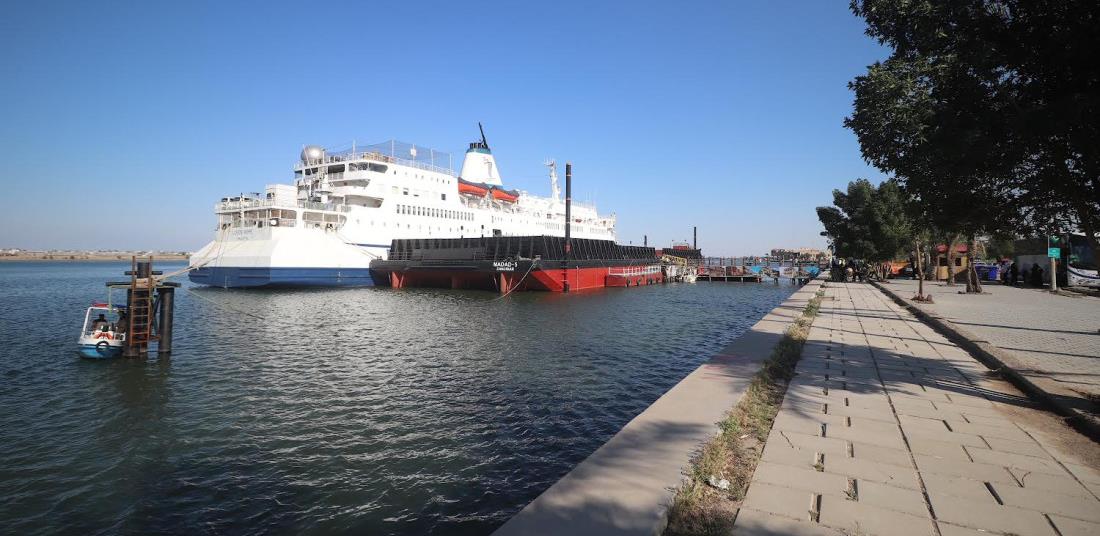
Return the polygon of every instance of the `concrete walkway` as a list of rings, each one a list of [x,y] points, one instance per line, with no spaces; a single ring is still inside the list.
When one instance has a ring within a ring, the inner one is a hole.
[[[1070,431],[1062,443],[1044,427],[1050,418],[1029,408],[1033,405],[1008,384],[994,378],[982,364],[924,324],[871,285],[827,283],[820,316],[815,320],[798,366],[737,519],[734,534],[989,535],[1100,535],[1100,474],[1083,460],[1097,460],[1097,445]],[[1061,452],[1073,448],[1074,456]]]
[[[891,280],[884,289],[946,325],[947,329],[976,345],[1006,367],[1014,371],[1066,413],[1075,415],[1095,430],[1100,430],[1100,305],[1100,298],[1058,295],[1039,289],[1019,288],[994,284],[984,285],[982,295],[957,294],[964,287],[925,282],[925,291],[933,295],[935,303],[917,305],[909,299],[917,292],[917,281]]]
[[[709,361],[691,373],[630,422],[606,443],[496,531],[495,536],[567,534],[571,536],[646,535],[659,534],[664,528],[668,506],[692,456],[705,441],[714,437],[718,422],[740,400],[760,365],[819,288],[822,280],[815,280],[804,286]]]

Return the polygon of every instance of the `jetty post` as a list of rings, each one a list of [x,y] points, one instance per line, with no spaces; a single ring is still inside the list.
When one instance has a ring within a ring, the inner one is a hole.
[[[136,256],[131,258],[131,269],[123,273],[130,276],[130,281],[108,282],[107,287],[111,289],[126,289],[126,336],[122,354],[126,358],[139,358],[147,356],[150,342],[157,342],[157,351],[159,356],[168,356],[171,352],[174,315],[174,290],[181,284],[164,281],[155,277],[164,272],[152,270],[153,258],[149,257],[139,261]]]
[[[566,182],[565,205],[565,226],[564,230],[565,236],[564,251],[565,255],[562,261],[563,277],[563,292],[568,293],[570,288],[568,277],[568,263],[572,256],[571,239],[571,181],[572,175],[571,162],[566,162]]]
[[[697,226],[693,226],[693,249],[698,249],[697,242]]]
[[[158,356],[167,356],[171,354],[172,348],[173,323],[174,319],[174,292],[175,288],[171,286],[158,286],[157,290],[159,313],[157,328],[159,338],[157,348]]]

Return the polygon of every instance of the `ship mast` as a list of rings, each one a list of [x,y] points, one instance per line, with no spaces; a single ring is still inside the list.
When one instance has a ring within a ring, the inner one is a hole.
[[[555,203],[560,202],[560,189],[556,172],[556,163],[554,159],[548,159],[544,164],[549,168],[549,172],[551,184],[551,196]]]

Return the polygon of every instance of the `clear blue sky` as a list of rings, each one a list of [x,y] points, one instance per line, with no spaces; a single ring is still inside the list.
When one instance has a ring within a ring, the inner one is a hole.
[[[645,233],[655,246],[691,237],[691,225],[699,225],[700,244],[708,254],[759,254],[773,247],[824,246],[813,207],[830,202],[830,191],[857,177],[881,178],[860,159],[856,138],[841,126],[853,99],[845,83],[888,52],[863,35],[863,26],[842,0],[789,2],[354,2],[325,4],[309,2],[19,2],[8,4],[1,19],[0,150],[4,162],[0,247],[196,249],[213,237],[213,203],[226,194],[261,190],[266,183],[287,182],[302,144],[341,145],[397,139],[452,152],[457,161],[482,120],[507,185],[548,195],[543,159],[574,162],[575,198],[596,200],[602,211],[618,213],[620,242],[640,244]],[[121,223],[126,213],[138,220],[130,230]]]

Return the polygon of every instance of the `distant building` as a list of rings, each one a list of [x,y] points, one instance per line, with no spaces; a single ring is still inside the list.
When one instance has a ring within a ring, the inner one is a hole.
[[[781,261],[793,260],[798,261],[821,261],[826,260],[831,256],[828,252],[823,250],[811,248],[800,248],[796,249],[771,249],[770,256]]]

